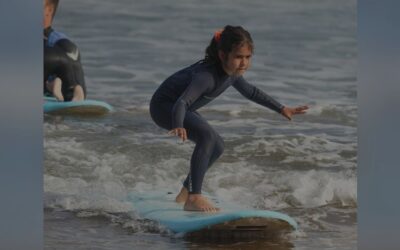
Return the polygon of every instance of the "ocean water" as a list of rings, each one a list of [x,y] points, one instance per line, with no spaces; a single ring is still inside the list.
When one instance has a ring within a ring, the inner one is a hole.
[[[45,249],[357,249],[357,191],[356,18],[356,0],[309,0],[305,1],[273,0],[232,1],[222,0],[186,1],[70,0],[61,2],[53,27],[66,34],[80,47],[88,91],[88,98],[106,101],[115,107],[116,112],[104,117],[66,117],[44,115],[44,169]],[[290,122],[280,115],[247,100],[232,88],[199,111],[225,140],[225,152],[207,173],[204,184],[204,191],[226,200],[244,204],[252,208],[276,210],[289,214],[299,223],[299,231],[278,242],[256,240],[249,242],[192,242],[170,232],[158,224],[138,217],[127,196],[132,192],[151,190],[166,190],[178,192],[187,173],[193,144],[180,142],[155,125],[149,115],[149,101],[154,91],[165,78],[176,71],[201,59],[214,31],[228,24],[241,25],[251,32],[255,45],[255,51],[251,67],[244,77],[285,105],[292,106],[307,104],[311,107],[307,115],[297,116]]]

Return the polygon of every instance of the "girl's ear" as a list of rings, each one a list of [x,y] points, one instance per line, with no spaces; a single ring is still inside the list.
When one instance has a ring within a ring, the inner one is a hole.
[[[220,50],[218,50],[218,56],[221,62],[224,62],[226,58],[226,56],[224,52]]]

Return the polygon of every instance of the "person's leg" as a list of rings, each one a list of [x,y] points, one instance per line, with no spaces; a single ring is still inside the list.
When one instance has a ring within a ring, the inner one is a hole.
[[[81,85],[77,85],[74,87],[73,96],[73,97],[71,101],[83,101],[85,98],[85,94],[83,89]]]
[[[223,141],[207,122],[197,113],[193,112],[187,112],[185,116],[184,126],[187,130],[188,138],[196,143],[195,149],[192,155],[190,171],[187,187],[188,194],[185,197],[185,202],[184,209],[198,211],[208,211],[213,212],[219,210],[201,194],[201,188],[205,172],[207,171],[209,165],[211,165],[213,161],[215,161],[222,152],[223,146]],[[168,130],[172,129],[171,123],[173,103],[158,103],[154,101],[151,101],[150,108],[150,113],[153,120],[158,126]]]
[[[58,101],[64,101],[64,96],[62,93],[62,81],[56,74],[61,63],[60,55],[62,55],[62,51],[56,48],[52,47],[46,47],[45,45],[44,50],[44,94],[47,95],[49,94],[54,96]]]
[[[219,210],[201,194],[202,185],[205,174],[211,164],[222,154],[223,148],[223,141],[214,129],[196,112],[187,112],[185,116],[184,125],[187,130],[188,138],[196,143],[196,145],[191,158],[189,177],[186,186],[188,194],[184,207],[185,210],[194,211],[201,211],[214,212]]]
[[[222,146],[221,142],[222,140],[214,129],[209,125],[205,119],[200,116],[200,114],[192,112],[187,112],[185,116],[184,127],[187,129],[188,137],[190,140],[196,143],[196,145],[191,158],[191,167],[188,182],[186,186],[189,190],[190,193],[195,193],[200,194],[201,192],[204,175],[210,165],[221,155],[222,151],[221,146]]]
[[[216,160],[221,156],[224,150],[224,143],[221,137],[217,134],[217,139],[215,144],[214,149],[209,162],[207,170],[211,167]],[[183,186],[180,192],[176,198],[176,202],[181,203],[185,202],[186,201],[189,194],[189,184],[190,172],[183,183]]]
[[[170,130],[172,129],[171,125],[172,115],[172,111],[174,104],[175,103],[164,102],[160,103],[153,100],[151,100],[150,105],[150,109],[149,109],[152,120],[160,127],[169,131]]]
[[[84,78],[83,71],[82,67],[79,61],[73,61],[68,58],[64,58],[63,63],[62,69],[60,71],[60,78],[63,79],[63,86],[62,91],[64,95],[66,101],[81,101],[85,99],[86,95],[86,90]]]
[[[44,63],[45,81],[49,75],[54,75],[62,80],[62,84],[61,91],[65,101],[80,101],[85,99],[86,95],[86,89],[83,69],[80,60],[80,54],[78,49],[73,43],[66,39],[62,39],[53,47],[45,47],[44,52]],[[51,92],[53,95],[55,94]]]
[[[47,80],[46,83],[46,87],[49,92],[59,101],[63,102],[64,101],[64,97],[61,90],[62,90],[62,82],[60,78],[56,77],[57,78]]]
[[[222,138],[216,133],[216,137],[217,136],[213,151],[211,156],[210,159],[207,169],[208,170],[213,164],[222,154],[224,150],[224,143]],[[185,180],[183,184],[183,187],[187,189],[188,189],[189,185],[189,179],[190,175],[188,175]]]
[[[65,98],[68,101],[83,101],[86,97],[86,89],[83,68],[81,64],[81,57],[80,52],[77,46],[71,41],[67,39],[62,39],[57,42],[56,46],[61,49],[64,53],[63,58],[62,77],[65,88],[63,89]]]

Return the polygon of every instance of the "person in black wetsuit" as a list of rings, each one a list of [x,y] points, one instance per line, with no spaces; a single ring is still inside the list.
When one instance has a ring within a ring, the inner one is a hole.
[[[84,100],[86,96],[86,89],[83,70],[80,61],[80,53],[76,45],[69,40],[67,36],[54,30],[51,25],[58,5],[59,0],[44,0],[44,95],[52,95],[56,97],[58,101],[77,101]]]
[[[291,120],[292,116],[298,114],[304,114],[309,107],[301,106],[293,108],[284,106],[262,91],[245,80],[242,75],[248,69],[253,50],[253,42],[249,33],[240,26],[235,27],[227,25],[223,30],[216,32],[206,50],[206,54],[204,59],[171,75],[161,84],[152,97],[150,104],[150,113],[152,118],[157,125],[168,130],[170,134],[179,136],[184,141],[188,139],[196,144],[190,163],[190,170],[181,190],[176,198],[176,202],[185,202],[184,209],[190,211],[216,212],[220,209],[216,207],[201,194],[202,185],[205,173],[214,162],[220,157],[224,149],[224,142],[220,136],[196,110],[207,104],[225,91],[228,87],[232,86],[247,98],[261,105],[271,109]]]

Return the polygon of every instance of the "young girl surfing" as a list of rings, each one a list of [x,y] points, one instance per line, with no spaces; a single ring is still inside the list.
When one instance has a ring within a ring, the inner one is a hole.
[[[205,173],[210,167],[221,155],[224,149],[224,142],[220,136],[196,110],[202,107],[223,93],[228,87],[232,86],[244,96],[254,102],[278,112],[290,120],[293,115],[306,113],[308,106],[301,106],[293,108],[285,107],[256,87],[247,82],[242,76],[249,67],[253,51],[253,42],[249,32],[239,26],[234,27],[229,25],[222,30],[216,32],[206,50],[204,59],[171,75],[162,83],[153,95],[150,105],[151,117],[157,125],[165,129],[169,130],[169,134],[179,136],[184,142],[188,139],[194,142],[195,146],[190,163],[190,170],[181,190],[176,198],[176,202],[184,202],[184,210],[191,211],[216,212],[220,209],[215,207],[208,199],[201,194],[202,185]]]

